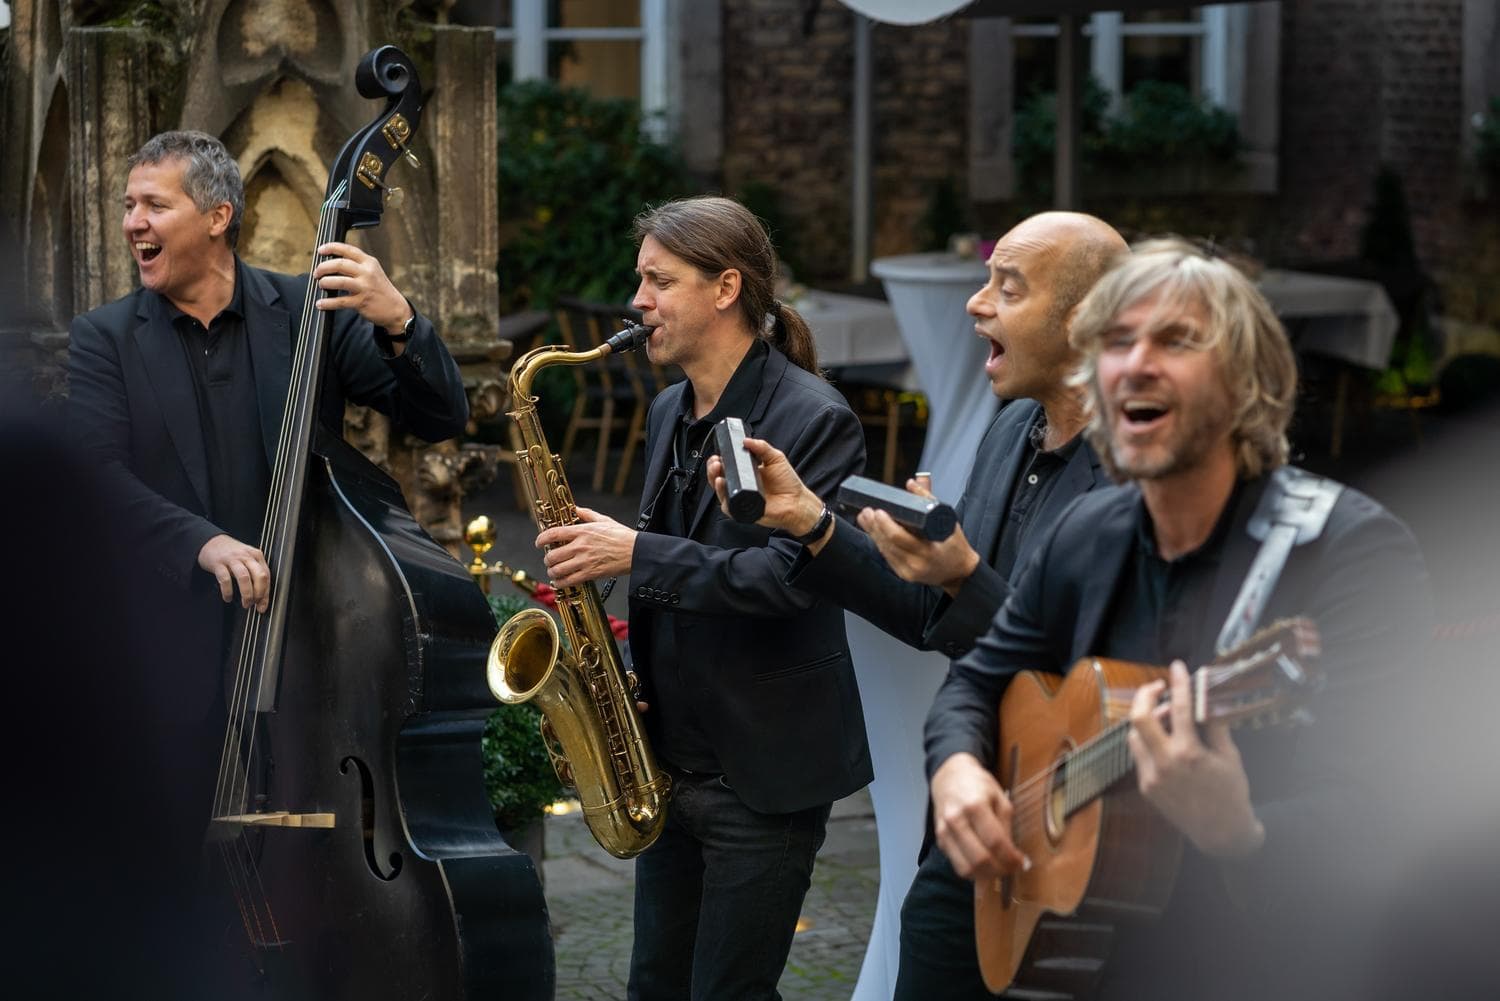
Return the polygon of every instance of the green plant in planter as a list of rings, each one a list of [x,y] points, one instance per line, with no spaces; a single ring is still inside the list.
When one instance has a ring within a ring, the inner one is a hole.
[[[499,193],[501,244],[498,265],[502,311],[550,308],[559,295],[602,301],[623,301],[635,287],[634,267],[636,256],[631,230],[633,218],[649,205],[688,193],[687,172],[677,151],[644,135],[639,105],[629,101],[597,99],[580,90],[560,88],[548,82],[507,83],[499,92]]]
[[[565,794],[539,734],[540,711],[528,704],[500,706],[489,718],[482,739],[485,782],[498,827],[503,831],[516,831],[542,816],[544,808]],[[488,599],[498,627],[530,604],[521,595],[489,595]]]
[[[1127,172],[1158,169],[1164,164],[1199,166],[1235,164],[1241,145],[1235,115],[1197,98],[1181,85],[1162,81],[1142,81],[1128,92],[1116,111],[1109,112],[1110,95],[1094,77],[1086,79],[1079,105],[1080,161],[1085,170]],[[1032,93],[1017,111],[1012,131],[1012,152],[1021,189],[1031,194],[1050,197],[1055,146],[1056,94],[1042,91]]]
[[[626,100],[600,100],[579,89],[560,88],[547,80],[503,84],[498,95],[498,169],[500,246],[497,264],[501,313],[551,309],[559,296],[624,304],[637,285],[632,221],[645,207],[689,193],[686,169],[677,151],[645,136],[639,105]],[[542,372],[536,385],[545,429],[560,436],[576,395],[575,375],[559,367]],[[551,343],[561,339],[555,323],[545,337]]]

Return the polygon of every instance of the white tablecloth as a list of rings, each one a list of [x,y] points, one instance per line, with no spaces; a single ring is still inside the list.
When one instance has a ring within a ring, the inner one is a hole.
[[[974,320],[965,313],[968,299],[986,282],[987,266],[978,260],[936,253],[880,258],[872,262],[871,273],[881,278],[920,386],[929,402],[929,419],[919,468],[931,473],[935,494],[953,503],[964,487],[973,457],[998,404],[983,369],[989,347],[973,331]]]
[[[868,730],[875,775],[870,791],[877,822],[880,880],[875,917],[864,962],[853,995],[854,1001],[889,1001],[895,985],[899,953],[900,907],[913,877],[924,826],[927,791],[923,762],[922,731],[927,711],[947,669],[947,659],[936,653],[918,653],[852,614],[845,619]],[[932,473],[935,493],[951,503],[958,501],[979,442],[998,405],[982,368],[988,353],[965,310],[968,299],[984,284],[988,271],[982,262],[942,254],[923,254],[877,259],[870,270],[883,281],[919,385],[929,400],[929,419],[920,468]]]
[[[809,290],[791,303],[808,324],[816,342],[821,366],[825,368],[839,368],[876,365],[886,366],[907,364],[909,357],[892,307],[884,301],[818,290]]]
[[[1378,370],[1386,369],[1400,320],[1384,289],[1373,281],[1267,268],[1257,284],[1287,328],[1296,351],[1324,354],[1355,365]]]

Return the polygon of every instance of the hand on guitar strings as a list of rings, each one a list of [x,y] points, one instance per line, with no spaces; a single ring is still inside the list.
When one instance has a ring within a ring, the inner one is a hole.
[[[972,880],[993,879],[1030,869],[1031,861],[1012,842],[1012,804],[995,777],[974,755],[959,753],[947,759],[934,774],[930,784],[936,837],[943,852],[959,875]]]
[[[581,521],[568,525],[555,526],[540,532],[534,544],[545,551],[544,560],[550,580],[558,587],[579,586],[588,582],[629,573],[632,565],[636,531],[593,510],[581,506],[576,509]]]
[[[1156,681],[1137,689],[1131,708],[1128,742],[1136,766],[1139,791],[1205,855],[1222,858],[1244,857],[1256,852],[1264,842],[1265,831],[1250,802],[1248,778],[1226,722],[1208,723],[1201,734],[1194,723],[1190,676],[1181,660],[1171,663],[1168,682]],[[1170,693],[1165,714],[1160,704],[1163,692]]]

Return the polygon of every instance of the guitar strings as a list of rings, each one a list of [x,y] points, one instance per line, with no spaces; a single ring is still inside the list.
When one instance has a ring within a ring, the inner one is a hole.
[[[1081,768],[1085,777],[1097,770],[1099,759],[1118,763],[1119,751],[1127,747],[1124,736],[1131,726],[1130,720],[1120,720],[1095,734],[1062,759],[1054,761],[1019,784],[1009,795],[1013,806],[1012,839],[1018,848],[1036,833],[1036,825],[1044,816],[1044,807],[1053,787],[1052,778],[1065,766],[1071,771]],[[1218,687],[1231,682],[1269,657],[1274,657],[1282,651],[1278,643],[1245,658],[1220,665],[1205,665],[1192,675],[1194,686],[1203,690],[1195,693],[1195,703]],[[1115,780],[1134,769],[1133,759],[1127,759],[1120,774]],[[1169,705],[1169,694],[1163,693],[1157,707]],[[1079,759],[1089,759],[1078,765]]]

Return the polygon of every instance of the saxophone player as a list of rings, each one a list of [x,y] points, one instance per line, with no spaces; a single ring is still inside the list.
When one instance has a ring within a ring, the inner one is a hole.
[[[774,251],[761,222],[733,199],[701,197],[665,203],[635,220],[640,282],[634,301],[652,332],[646,347],[653,363],[680,366],[687,379],[661,392],[648,412],[646,483],[634,529],[582,507],[578,523],[546,529],[536,539],[555,585],[566,587],[616,575],[630,575],[630,642],[634,665],[642,680],[648,734],[674,785],[665,831],[636,861],[635,935],[627,997],[631,999],[773,999],[833,801],[869,783],[873,772],[840,608],[784,583],[803,539],[732,521],[722,513],[704,473],[716,423],[729,416],[742,418],[748,432],[785,450],[809,487],[827,499],[843,479],[864,467],[863,433],[855,415],[819,374],[812,336],[797,311],[773,299]],[[822,536],[832,519],[826,509],[810,536]]]

